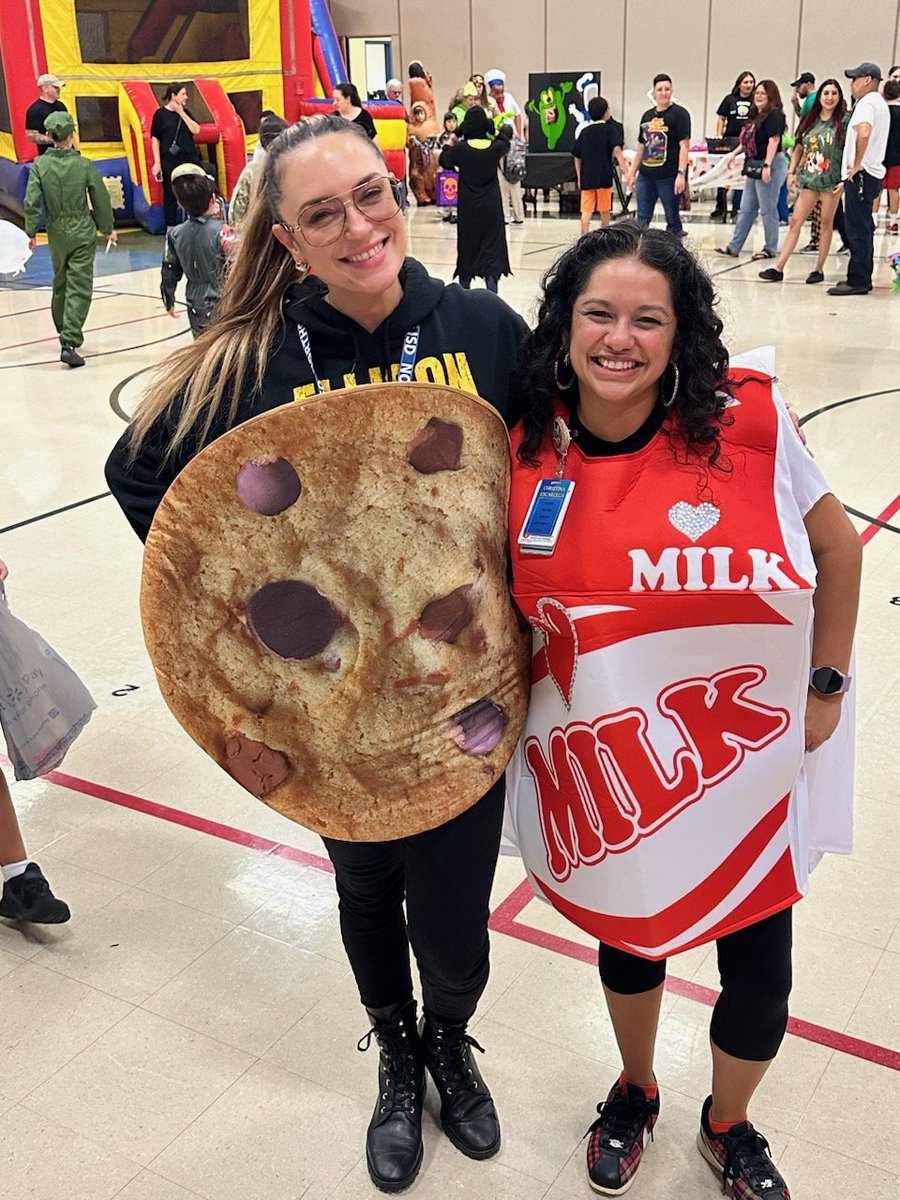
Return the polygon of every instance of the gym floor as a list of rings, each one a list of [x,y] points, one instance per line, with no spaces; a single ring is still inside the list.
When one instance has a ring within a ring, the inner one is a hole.
[[[364,1134],[375,1096],[376,1054],[356,1052],[367,1026],[342,949],[332,879],[318,838],[251,799],[180,730],[161,700],[143,645],[137,609],[142,548],[106,491],[102,465],[153,368],[190,337],[183,308],[173,320],[159,302],[160,239],[123,231],[119,248],[99,257],[81,370],[63,367],[49,311],[50,258],[44,245],[17,280],[0,281],[0,440],[4,461],[0,543],[11,607],[71,661],[93,691],[99,708],[58,774],[12,788],[29,851],[74,913],[68,926],[19,928],[0,920],[0,1200],[294,1200],[376,1196],[364,1164]],[[708,223],[709,203],[688,218],[689,241],[715,276],[732,352],[775,343],[782,389],[800,415],[816,457],[865,539],[863,597],[858,639],[858,751],[855,853],[823,860],[796,915],[792,1029],[751,1110],[797,1200],[849,1195],[862,1200],[895,1200],[900,1188],[900,740],[896,735],[900,682],[900,584],[897,333],[900,305],[884,258],[900,241],[876,234],[876,289],[866,297],[836,298],[803,283],[811,260],[795,256],[782,285],[764,285],[747,253],[736,263],[712,253],[730,231]],[[577,1200],[587,1195],[583,1136],[617,1072],[616,1050],[588,940],[530,895],[518,860],[502,859],[493,895],[492,976],[472,1031],[488,1052],[480,1062],[498,1103],[505,1139],[496,1159],[478,1164],[458,1154],[438,1129],[433,1095],[427,1101],[425,1163],[412,1194],[507,1200]],[[709,1077],[708,1018],[716,984],[715,951],[703,947],[672,960],[657,1055],[663,1112],[631,1195],[641,1198],[722,1193],[693,1144]],[[508,231],[514,275],[500,282],[503,297],[531,320],[542,273],[578,233],[578,220],[541,201],[536,214]],[[455,263],[455,229],[424,208],[410,212],[411,252],[448,282]],[[846,259],[830,256],[827,284],[844,276]],[[746,251],[762,245],[758,226]]]

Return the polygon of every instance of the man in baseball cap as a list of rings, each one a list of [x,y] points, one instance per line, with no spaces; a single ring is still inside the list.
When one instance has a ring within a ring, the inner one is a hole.
[[[816,82],[814,74],[807,71],[800,74],[798,78],[791,84],[793,90],[791,99],[793,107],[798,116],[803,116],[809,107],[813,104],[816,88]]]
[[[54,142],[45,128],[45,120],[51,113],[68,111],[65,104],[59,99],[63,81],[53,73],[44,73],[38,77],[36,82],[40,94],[39,98],[30,105],[26,112],[25,121],[26,135],[29,141],[37,145],[39,155],[44,154]]]
[[[846,279],[829,289],[828,294],[834,296],[862,295],[871,291],[874,262],[874,230],[872,218],[873,203],[880,191],[885,173],[884,161],[890,125],[888,106],[878,90],[882,75],[880,68],[872,62],[863,62],[859,66],[845,70],[854,104],[848,122],[842,162],[843,196],[847,243],[850,249]]]
[[[60,361],[71,367],[84,366],[84,359],[78,352],[92,297],[94,262],[97,229],[107,235],[111,242],[116,242],[111,204],[107,190],[95,165],[81,154],[74,145],[75,122],[71,114],[65,110],[50,113],[46,119],[47,136],[52,140],[53,148],[32,163],[25,198],[25,230],[33,248],[42,213],[42,200],[46,211],[49,246],[54,271],[51,312],[61,343]]]
[[[852,80],[869,77],[878,82],[882,79],[881,69],[875,64],[871,62],[863,62],[857,67],[845,70],[845,77]]]

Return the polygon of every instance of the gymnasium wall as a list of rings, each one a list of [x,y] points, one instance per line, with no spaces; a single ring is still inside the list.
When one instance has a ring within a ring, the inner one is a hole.
[[[715,109],[741,70],[777,80],[787,101],[791,82],[802,70],[811,70],[819,80],[865,61],[875,61],[885,72],[900,59],[900,0],[751,0],[554,0],[416,0],[331,0],[336,29],[343,36],[391,35],[398,72],[404,79],[409,59],[420,58],[433,75],[439,116],[451,93],[475,70],[499,67],[507,73],[507,87],[523,105],[527,99],[528,71],[601,69],[602,90],[626,128],[627,144],[634,144],[638,117],[649,104],[647,97],[653,75],[662,70],[673,76],[676,99],[692,112],[695,137],[715,130]]]

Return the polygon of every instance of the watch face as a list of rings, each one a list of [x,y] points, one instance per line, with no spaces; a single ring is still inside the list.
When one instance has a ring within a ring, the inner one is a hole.
[[[815,690],[825,695],[832,695],[840,692],[844,682],[844,676],[834,668],[828,667],[822,667],[811,671],[811,684]]]

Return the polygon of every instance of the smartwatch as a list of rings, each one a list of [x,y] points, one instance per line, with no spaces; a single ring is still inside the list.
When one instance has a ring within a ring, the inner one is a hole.
[[[851,682],[851,677],[830,666],[811,667],[809,679],[809,686],[820,695],[827,697],[848,693]]]

